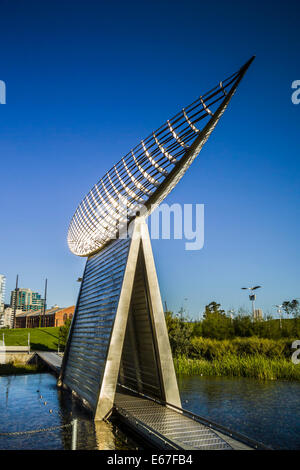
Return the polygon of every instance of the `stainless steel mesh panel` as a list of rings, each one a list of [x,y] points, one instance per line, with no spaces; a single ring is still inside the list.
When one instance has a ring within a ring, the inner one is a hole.
[[[69,350],[67,354],[64,378],[64,383],[71,389],[88,402],[94,410],[96,405],[105,365],[111,333],[119,299],[130,243],[129,239],[120,239],[113,242],[101,252],[88,258],[82,283],[80,295],[76,309]]]
[[[144,261],[142,248],[140,248],[132,295],[131,307],[129,314],[124,343],[120,367],[119,382],[124,385],[146,394],[163,399],[157,361],[154,334],[152,324],[151,313],[144,273]]]

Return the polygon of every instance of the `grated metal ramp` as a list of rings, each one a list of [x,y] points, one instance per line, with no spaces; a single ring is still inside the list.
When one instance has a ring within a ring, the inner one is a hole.
[[[166,448],[191,450],[195,449],[202,450],[216,450],[251,449],[251,448],[206,426],[179,412],[150,400],[131,394],[117,392],[115,398],[115,408],[120,417],[130,425],[140,431],[146,437],[154,443],[159,444]]]

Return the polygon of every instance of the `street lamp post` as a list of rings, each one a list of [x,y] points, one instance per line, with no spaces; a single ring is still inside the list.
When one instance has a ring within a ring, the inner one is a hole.
[[[16,328],[16,314],[18,298],[18,290],[19,292],[18,284],[18,280],[19,276],[17,274],[16,279],[15,296],[13,308],[13,316],[11,324],[12,328]]]
[[[233,314],[236,312],[232,309],[227,312],[230,314],[231,322],[232,324],[233,320]]]
[[[249,293],[249,298],[252,303],[252,308],[253,320],[255,316],[255,304],[256,296],[257,295],[253,294],[254,289],[255,290],[262,287],[263,286],[256,286],[252,287],[243,287],[240,289],[247,290],[251,291],[250,295]]]
[[[47,293],[47,279],[46,277],[45,284],[44,296],[43,307],[43,327],[45,327],[45,317],[46,309]]]
[[[275,305],[273,306],[277,308],[277,312],[279,315],[280,325],[280,329],[282,329],[282,309],[283,305]]]

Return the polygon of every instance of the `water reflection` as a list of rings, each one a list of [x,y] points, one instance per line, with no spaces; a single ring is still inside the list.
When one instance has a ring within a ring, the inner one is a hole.
[[[0,432],[14,432],[44,428],[69,424],[73,418],[78,418],[77,449],[88,449],[111,450],[118,449],[135,449],[137,444],[127,439],[122,432],[116,433],[115,426],[103,422],[95,424],[89,415],[69,393],[57,389],[55,376],[47,373],[18,376],[0,376]],[[8,436],[0,436],[0,449],[71,449],[72,427],[67,427],[61,429],[31,434]]]
[[[275,449],[300,449],[300,383],[296,382],[274,381],[260,381],[255,379],[214,377],[195,377],[180,376],[178,380],[181,393],[183,407],[198,414],[238,431]]]
[[[243,378],[193,377],[180,376],[179,383],[183,407],[203,416],[211,419],[277,449],[300,449],[300,383],[279,381],[261,381]],[[0,433],[39,429],[68,424],[74,418],[78,418],[78,435],[77,448],[107,450],[136,449],[138,445],[114,425],[101,422],[95,423],[88,414],[69,393],[57,389],[55,376],[47,373],[18,376],[0,376]],[[0,436],[0,449],[71,449],[72,430],[70,426],[62,429],[32,434],[12,436]]]

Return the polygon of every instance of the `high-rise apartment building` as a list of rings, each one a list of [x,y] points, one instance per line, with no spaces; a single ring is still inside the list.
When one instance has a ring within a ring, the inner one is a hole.
[[[19,288],[11,291],[11,299],[10,306],[13,308],[19,309],[25,312],[31,310],[40,310],[43,305],[43,300],[38,292],[34,292],[30,289],[24,288]]]

